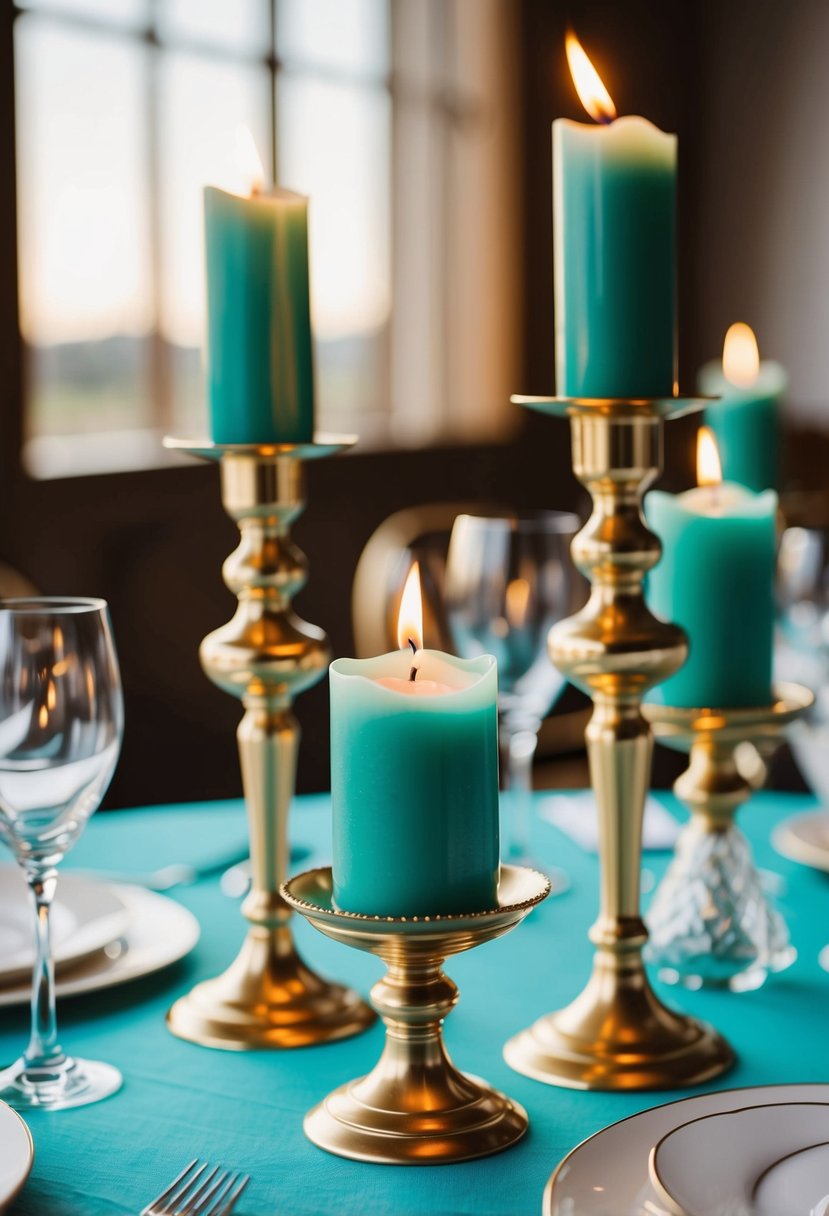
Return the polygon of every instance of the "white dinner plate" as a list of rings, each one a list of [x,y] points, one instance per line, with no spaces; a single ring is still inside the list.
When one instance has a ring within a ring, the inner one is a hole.
[[[653,1148],[650,1159],[650,1173],[653,1186],[667,1210],[676,1216],[713,1216],[717,1213],[751,1211],[756,1183],[772,1164],[801,1150],[829,1140],[829,1105],[813,1103],[778,1103],[752,1106],[698,1117],[669,1132]],[[799,1206],[793,1193],[784,1205],[774,1210],[773,1216],[808,1216],[813,1204]],[[824,1176],[824,1188],[816,1197],[817,1202],[829,1192]]]
[[[128,926],[129,914],[123,900],[112,886],[69,872],[60,874],[50,920],[54,962],[58,971],[101,949],[122,936]],[[32,902],[21,867],[14,865],[0,865],[0,985],[26,982],[31,976],[35,961],[34,944],[35,926]]]
[[[769,1166],[757,1179],[753,1189],[754,1213],[758,1216],[788,1216],[791,1212],[799,1216],[806,1212],[811,1216],[825,1216],[829,1209],[829,1143],[821,1143],[792,1153]]]
[[[786,857],[822,871],[829,871],[829,811],[816,811],[795,816],[780,823],[773,831],[772,839],[775,849]]]
[[[190,911],[172,899],[136,886],[113,884],[113,889],[124,903],[128,916],[127,926],[121,938],[80,962],[56,980],[57,998],[81,994],[117,985],[152,973],[170,965],[187,955],[197,943],[200,932],[199,923]],[[29,1003],[31,989],[27,983],[0,989],[0,1007]]]
[[[672,1130],[696,1118],[752,1106],[787,1103],[829,1103],[829,1084],[801,1083],[726,1090],[701,1095],[652,1108],[613,1124],[587,1139],[564,1158],[546,1185],[543,1204],[543,1216],[658,1216],[666,1216],[667,1211],[650,1182],[648,1164],[652,1148]]]
[[[0,1101],[0,1212],[4,1212],[22,1188],[31,1170],[34,1157],[33,1142],[27,1126],[16,1112],[4,1103]]]

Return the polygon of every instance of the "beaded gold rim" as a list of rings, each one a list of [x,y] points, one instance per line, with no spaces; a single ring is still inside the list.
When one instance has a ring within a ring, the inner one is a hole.
[[[330,876],[332,872],[330,867],[319,867],[305,871],[293,876],[282,885],[281,894],[294,908],[306,910],[315,914],[366,924],[376,925],[403,926],[412,924],[423,925],[435,925],[439,927],[526,911],[542,901],[550,893],[551,883],[549,878],[533,868],[506,866],[502,865],[501,869],[513,874],[520,873],[527,877],[533,876],[539,885],[532,895],[522,900],[488,909],[462,913],[399,917],[360,913],[326,906],[311,901],[293,893],[293,886],[320,876],[328,876],[328,890],[331,890]]]

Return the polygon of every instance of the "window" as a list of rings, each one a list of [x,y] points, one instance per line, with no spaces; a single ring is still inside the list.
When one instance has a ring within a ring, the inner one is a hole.
[[[509,239],[509,89],[503,9],[497,0],[198,0],[23,0],[15,31],[20,330],[26,347],[25,461],[39,477],[161,463],[160,433],[203,434],[205,426],[201,353],[204,320],[201,191],[205,183],[232,184],[236,127],[245,122],[279,183],[310,195],[312,286],[320,425],[381,441],[416,442],[492,429],[511,384],[505,379],[516,344],[506,332],[514,251]]]

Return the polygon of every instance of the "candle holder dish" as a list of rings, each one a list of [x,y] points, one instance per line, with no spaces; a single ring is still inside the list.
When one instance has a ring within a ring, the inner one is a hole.
[[[483,1081],[460,1072],[449,1059],[442,1038],[442,1023],[458,1000],[458,989],[442,970],[444,959],[497,938],[512,929],[550,892],[550,881],[534,870],[502,864],[497,908],[476,913],[427,917],[380,917],[338,910],[333,904],[331,868],[313,870],[290,879],[282,888],[284,899],[316,928],[334,940],[381,957],[388,974],[373,987],[370,998],[386,1025],[385,1048],[375,1068],[367,1075],[337,1088],[306,1115],[304,1131],[312,1142],[331,1153],[355,1160],[387,1164],[427,1165],[448,1164],[495,1153],[515,1143],[527,1129],[529,1119],[521,1106]]]
[[[297,445],[224,445],[168,438],[164,442],[168,448],[220,463],[223,506],[239,526],[242,541],[223,566],[223,579],[238,598],[237,612],[228,624],[205,637],[199,657],[206,674],[219,687],[242,701],[245,711],[237,732],[250,835],[251,889],[241,908],[251,925],[239,955],[224,974],[198,984],[171,1007],[166,1020],[174,1035],[203,1045],[229,1049],[294,1048],[343,1038],[360,1032],[376,1020],[373,1011],[352,990],[319,977],[298,957],[290,927],[291,909],[279,893],[289,858],[287,819],[294,788],[300,732],[291,707],[296,695],[316,683],[326,671],[330,656],[325,633],[295,616],[290,602],[306,581],[306,560],[290,539],[289,526],[304,509],[304,463],[343,451],[355,441],[350,437],[319,435],[313,443]]]
[[[589,603],[577,615],[554,626],[549,636],[549,654],[557,667],[592,698],[594,709],[586,733],[592,784],[598,805],[601,873],[599,918],[589,934],[596,948],[592,975],[581,995],[565,1009],[543,1017],[505,1044],[504,1057],[517,1071],[547,1083],[582,1089],[627,1090],[670,1088],[699,1084],[725,1071],[735,1060],[730,1046],[711,1026],[665,1007],[650,986],[641,955],[648,935],[640,913],[641,825],[650,772],[653,737],[640,705],[646,691],[678,669],[687,655],[686,635],[677,627],[653,617],[644,600],[643,579],[660,557],[660,542],[646,527],[641,508],[642,494],[661,469],[663,419],[700,408],[705,399],[676,397],[636,400],[514,397],[512,401],[547,414],[570,418],[574,473],[591,493],[594,513],[572,544],[573,561],[593,584]]]
[[[688,769],[675,781],[674,792],[691,810],[691,818],[678,839],[674,859],[654,894],[647,919],[650,935],[645,959],[657,966],[660,979],[690,987],[715,986],[743,992],[760,986],[771,972],[784,970],[796,957],[785,921],[766,895],[748,843],[735,822],[736,811],[765,780],[763,756],[780,745],[783,728],[807,711],[815,699],[809,689],[796,684],[777,684],[771,705],[752,708],[722,709],[689,709],[649,703],[642,708],[658,740],[690,753]]]

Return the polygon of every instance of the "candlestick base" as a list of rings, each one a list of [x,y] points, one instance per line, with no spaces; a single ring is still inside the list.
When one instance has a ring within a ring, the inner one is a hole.
[[[204,440],[165,439],[165,447],[220,464],[223,505],[242,533],[239,546],[223,565],[224,580],[239,599],[233,620],[204,639],[199,654],[208,678],[243,703],[245,711],[237,732],[250,835],[252,886],[241,910],[251,925],[239,955],[224,974],[201,983],[172,1006],[166,1021],[174,1035],[202,1045],[227,1049],[292,1048],[327,1042],[361,1032],[375,1020],[374,1012],[353,991],[318,977],[297,955],[290,931],[291,911],[278,892],[287,870],[289,809],[294,790],[300,728],[290,709],[295,696],[322,678],[330,658],[326,635],[294,614],[290,602],[306,581],[306,560],[290,539],[289,527],[305,507],[304,466],[307,461],[333,455],[353,444],[353,437],[318,435],[312,444],[223,445]]]
[[[514,397],[515,402],[546,414],[570,417],[574,472],[593,497],[593,514],[571,545],[574,563],[592,582],[591,598],[581,612],[553,628],[547,641],[551,659],[562,673],[591,697],[594,709],[585,737],[599,816],[602,907],[590,937],[596,948],[592,976],[582,994],[564,1010],[541,1018],[506,1044],[505,1059],[515,1070],[547,1083],[582,1089],[627,1090],[670,1088],[700,1083],[721,1073],[734,1061],[733,1051],[715,1029],[663,1006],[649,984],[641,956],[648,934],[639,912],[642,817],[651,764],[652,732],[640,709],[647,690],[679,669],[687,653],[687,640],[680,629],[651,615],[645,602],[642,581],[661,556],[659,540],[648,529],[641,511],[642,493],[661,468],[662,419],[701,407],[703,399],[672,397],[649,399],[605,399]]]
[[[616,951],[608,957],[596,956],[592,978],[574,1003],[559,1012],[545,1016],[506,1043],[503,1054],[508,1064],[518,1072],[548,1084],[583,1090],[640,1090],[676,1088],[700,1084],[720,1074],[733,1064],[735,1056],[725,1039],[709,1025],[669,1009],[656,997],[648,983],[638,951],[645,939],[644,932],[639,943],[632,943],[638,952],[624,961]]]
[[[690,752],[688,769],[677,779],[673,790],[691,809],[691,819],[677,841],[675,857],[653,897],[647,920],[651,936],[645,958],[659,969],[660,979],[693,988],[708,986],[744,991],[760,987],[771,972],[784,970],[796,957],[783,916],[767,898],[747,840],[734,822],[737,810],[762,783],[766,773],[760,755],[778,746],[784,727],[807,711],[815,698],[807,688],[792,684],[780,684],[771,705],[733,709],[689,709],[649,703],[642,708],[659,740]]]
[[[375,917],[335,910],[332,903],[332,870],[318,869],[290,879],[281,890],[287,902],[319,930],[335,940],[379,956],[387,964],[387,976],[372,988],[371,999],[386,1024],[386,1042],[380,1061],[368,1075],[337,1088],[305,1117],[304,1128],[309,1140],[330,1153],[355,1160],[386,1164],[448,1164],[492,1154],[513,1145],[527,1131],[528,1117],[520,1105],[477,1078],[461,1073],[451,1062],[443,1045],[442,1024],[458,999],[458,989],[442,970],[444,959],[505,934],[550,892],[549,880],[532,870],[502,865],[497,908],[467,915],[408,918]]]
[[[360,1032],[375,1022],[377,1016],[354,991],[323,979],[306,966],[296,951],[288,928],[273,930],[252,927],[237,957],[224,974],[198,984],[170,1008],[166,1023],[176,1036],[205,1046],[239,1050],[263,1048],[294,1048],[334,1041]]]

